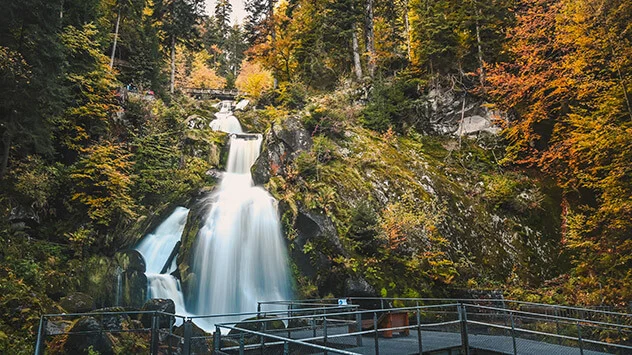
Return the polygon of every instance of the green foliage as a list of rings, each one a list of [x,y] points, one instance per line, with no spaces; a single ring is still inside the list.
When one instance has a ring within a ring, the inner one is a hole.
[[[60,37],[65,49],[68,62],[65,75],[68,105],[61,116],[56,117],[53,121],[55,125],[57,138],[64,149],[73,150],[73,155],[107,134],[109,129],[109,117],[115,111],[116,107],[112,93],[115,87],[115,78],[107,66],[107,58],[103,55],[96,39],[98,32],[94,25],[88,24],[79,29],[71,26],[66,27]]]
[[[48,164],[39,156],[32,155],[26,157],[23,161],[19,162],[12,170],[10,176],[16,196],[22,205],[27,206],[31,206],[38,210],[47,206],[59,187],[61,177],[60,166],[52,166]]]
[[[299,82],[295,83],[291,83],[283,82],[279,87],[277,91],[278,95],[276,98],[275,103],[280,106],[290,109],[299,109],[303,108],[306,102],[307,96],[307,88],[303,84]]]
[[[129,153],[120,145],[109,142],[103,142],[86,150],[83,156],[79,161],[70,176],[73,183],[73,191],[72,200],[80,203],[87,211],[88,215],[93,222],[98,225],[108,226],[113,220],[119,223],[131,220],[137,215],[134,211],[135,203],[131,195],[132,179],[131,173],[132,165]]]
[[[326,107],[314,105],[310,105],[307,109],[309,114],[302,117],[302,124],[314,135],[322,135],[330,137],[339,137],[343,134],[345,122],[341,114],[335,110],[326,108]]]
[[[357,245],[356,247],[361,254],[366,255],[376,255],[379,251],[378,247],[382,244],[376,238],[379,231],[379,216],[368,202],[362,201],[356,207],[351,210],[351,215],[349,233],[349,238],[357,241]]]
[[[390,128],[400,133],[404,133],[410,128],[416,129],[423,132],[428,130],[428,122],[423,121],[422,112],[419,106],[420,102],[419,85],[419,80],[399,79],[395,79],[391,82],[383,81],[377,81],[372,89],[370,100],[364,109],[360,118],[360,121],[364,127],[381,132],[385,132]]]

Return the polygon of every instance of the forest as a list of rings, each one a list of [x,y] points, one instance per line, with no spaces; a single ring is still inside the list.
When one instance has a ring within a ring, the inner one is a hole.
[[[617,0],[245,0],[247,15],[242,24],[231,22],[232,2],[220,0],[209,10],[203,0],[0,0],[3,17],[0,27],[0,353],[32,353],[40,314],[64,312],[63,298],[75,292],[89,293],[96,307],[111,306],[106,274],[120,251],[132,247],[173,206],[184,204],[218,184],[212,172],[223,167],[226,135],[208,128],[218,102],[189,97],[187,89],[237,89],[253,108],[237,114],[245,129],[265,134],[262,156],[253,167],[253,177],[279,201],[281,221],[292,261],[296,297],[337,296],[350,290],[334,283],[340,277],[361,281],[373,295],[410,297],[462,295],[463,290],[500,290],[509,298],[548,303],[608,307],[629,312],[632,295],[632,1]],[[305,239],[300,232],[302,217],[316,213],[330,222],[336,240]],[[273,158],[275,139],[299,130],[309,132],[310,144],[281,159]],[[496,133],[463,134],[464,120],[471,107],[492,117]],[[309,260],[313,273],[301,268],[300,257]]]

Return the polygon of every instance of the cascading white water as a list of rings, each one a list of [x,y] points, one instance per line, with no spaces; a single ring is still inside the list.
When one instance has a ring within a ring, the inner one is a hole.
[[[158,226],[154,233],[148,235],[140,242],[136,248],[144,258],[146,265],[146,274],[148,282],[148,298],[166,298],[174,300],[176,308],[176,313],[182,315],[186,314],[186,310],[179,280],[170,274],[176,268],[175,259],[169,266],[164,274],[161,273],[171,254],[177,243],[181,238],[182,233],[185,227],[189,209],[182,207],[177,207],[171,215],[163,222]]]
[[[256,311],[257,301],[264,301],[286,299],[290,296],[290,285],[286,251],[281,232],[275,200],[264,189],[254,186],[250,173],[250,168],[258,156],[261,143],[261,135],[253,139],[232,136],[226,174],[223,177],[218,190],[209,201],[213,204],[203,226],[198,234],[192,270],[197,277],[197,282],[192,291],[192,301],[188,305],[189,310],[197,314],[218,314],[248,312]],[[238,321],[240,319],[227,317],[222,319],[197,320],[196,324],[206,330],[212,330],[215,323]]]
[[[211,128],[216,131],[220,131],[233,134],[239,134],[243,133],[242,127],[237,118],[233,115],[231,111],[225,111],[223,106],[221,111],[215,114],[216,118],[210,124]]]
[[[156,229],[155,233],[147,235],[137,247],[147,262],[148,294],[150,298],[171,298],[176,305],[176,313],[183,315],[203,315],[252,312],[257,311],[257,301],[270,301],[290,298],[291,290],[286,249],[281,232],[276,202],[263,188],[254,186],[250,170],[258,156],[262,140],[262,135],[234,135],[230,136],[230,148],[226,171],[218,188],[207,200],[211,205],[203,225],[198,233],[194,248],[191,270],[195,276],[186,305],[179,281],[169,274],[177,268],[174,261],[165,274],[161,272],[177,242],[181,237],[189,210],[180,207]],[[220,113],[211,125],[215,129],[231,133],[241,133],[241,125],[229,111]],[[214,323],[240,321],[238,317],[196,319],[195,324],[207,331],[215,331]],[[222,112],[228,106],[222,104]]]
[[[185,227],[186,221],[189,211],[189,209],[182,207],[177,207],[174,211],[165,221],[160,224],[154,232],[145,236],[135,249],[139,251],[145,260],[147,273],[160,273],[177,243],[181,238],[182,233]]]

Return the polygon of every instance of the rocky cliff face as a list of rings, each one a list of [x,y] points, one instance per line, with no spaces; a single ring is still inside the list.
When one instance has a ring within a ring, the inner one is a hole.
[[[550,267],[559,256],[559,225],[555,190],[549,188],[547,182],[513,172],[502,172],[493,158],[494,152],[484,148],[492,137],[464,141],[460,148],[457,141],[447,137],[378,135],[349,123],[340,136],[311,135],[300,122],[305,119],[299,115],[273,125],[266,135],[261,155],[252,170],[256,183],[265,185],[280,201],[280,211],[300,287],[307,293],[350,295],[368,294],[409,295],[439,293],[453,287],[490,287],[496,282],[536,283],[555,276],[558,271]],[[478,106],[465,111],[467,119],[492,115]],[[453,113],[460,123],[462,114],[453,102]],[[373,213],[377,216],[365,223],[362,213]],[[361,212],[366,203],[369,212]],[[442,106],[438,104],[436,112],[441,112]]]

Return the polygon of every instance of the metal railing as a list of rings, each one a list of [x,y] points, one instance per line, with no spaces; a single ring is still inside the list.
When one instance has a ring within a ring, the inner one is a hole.
[[[381,350],[396,348],[408,353],[458,349],[461,354],[468,354],[473,349],[509,354],[530,353],[569,354],[632,354],[632,325],[611,320],[629,321],[632,314],[505,300],[479,300],[403,299],[352,298],[347,301],[369,304],[373,309],[363,309],[357,304],[338,306],[338,299],[259,302],[257,312],[225,314],[205,316],[180,316],[158,312],[116,312],[41,316],[36,353],[41,354],[48,338],[74,333],[66,331],[47,334],[46,322],[63,317],[112,317],[121,314],[151,317],[151,327],[121,330],[103,328],[102,332],[116,333],[133,332],[141,334],[148,343],[147,349],[152,355],[159,352],[186,354],[210,351],[216,354],[243,354],[249,351],[265,354],[315,353],[350,354],[379,354]],[[215,333],[194,332],[193,324],[202,320],[215,322]],[[182,326],[174,331],[176,318],[182,321]],[[416,341],[401,339],[410,336],[411,331],[416,337]],[[79,336],[94,336],[94,332],[84,332]],[[284,307],[266,311],[265,307]],[[231,321],[221,321],[232,316]],[[165,316],[169,319],[165,328]]]

